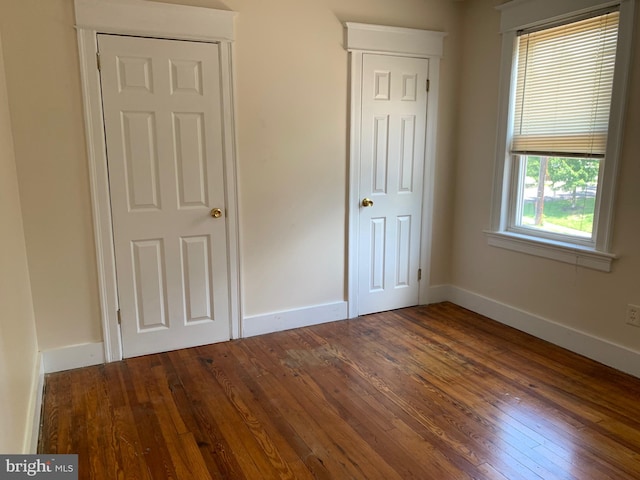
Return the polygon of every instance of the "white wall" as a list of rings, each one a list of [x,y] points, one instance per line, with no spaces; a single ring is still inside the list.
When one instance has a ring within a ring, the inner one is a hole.
[[[457,133],[459,140],[455,198],[452,279],[455,286],[525,311],[568,328],[584,332],[591,336],[640,352],[640,329],[625,325],[625,310],[628,303],[640,304],[640,201],[638,152],[640,148],[640,37],[638,16],[636,22],[635,53],[631,73],[625,132],[616,202],[613,235],[613,250],[620,258],[614,262],[612,273],[600,272],[489,246],[482,230],[489,228],[497,116],[498,81],[500,53],[499,12],[492,7],[499,2],[489,0],[478,0],[466,3],[463,25],[464,34],[459,111],[459,127]]]
[[[29,447],[29,425],[32,397],[32,387],[37,373],[37,347],[34,317],[20,204],[9,109],[8,104],[2,48],[3,44],[0,40],[0,407],[0,452],[5,454],[16,453],[26,453]]]

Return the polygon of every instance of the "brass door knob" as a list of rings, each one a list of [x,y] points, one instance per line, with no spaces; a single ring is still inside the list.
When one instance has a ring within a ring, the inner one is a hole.
[[[211,210],[210,215],[214,218],[220,218],[222,215],[222,210],[219,208],[215,208]]]
[[[374,205],[374,201],[368,198],[364,198],[362,201],[362,206],[365,207],[370,207]]]

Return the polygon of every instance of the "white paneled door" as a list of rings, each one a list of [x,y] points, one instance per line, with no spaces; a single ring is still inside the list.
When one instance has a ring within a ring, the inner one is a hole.
[[[361,131],[359,234],[358,314],[365,314],[410,306],[418,304],[421,227],[427,103],[427,85],[429,61],[425,59],[373,54],[363,54]]]
[[[216,44],[108,35],[99,35],[98,40],[116,264],[117,282],[124,356],[129,357],[228,340],[230,336],[229,299],[223,158],[219,48]]]

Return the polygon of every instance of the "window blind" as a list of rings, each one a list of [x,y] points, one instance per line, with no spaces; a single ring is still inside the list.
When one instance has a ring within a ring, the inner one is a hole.
[[[542,154],[552,156],[603,157],[606,146],[618,31],[619,11],[613,11],[590,18],[536,31],[523,32],[519,35],[517,73],[513,132],[511,152],[518,154]]]

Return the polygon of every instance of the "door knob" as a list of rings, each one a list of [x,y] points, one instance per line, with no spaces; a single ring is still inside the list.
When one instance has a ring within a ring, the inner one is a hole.
[[[215,208],[210,211],[210,215],[214,218],[220,218],[222,215],[222,210],[219,208]]]
[[[365,207],[370,207],[374,205],[374,201],[368,198],[364,198],[362,201],[362,206]]]

